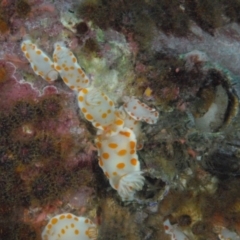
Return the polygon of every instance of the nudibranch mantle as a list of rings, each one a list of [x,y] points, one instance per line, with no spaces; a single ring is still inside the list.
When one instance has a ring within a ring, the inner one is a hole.
[[[136,151],[136,139],[135,135],[131,129],[124,128],[116,134],[109,137],[105,137],[101,135],[97,136],[96,141],[96,145],[98,149],[99,165],[103,170],[104,173],[109,180],[111,186],[116,190],[117,190],[123,201],[128,200],[133,200],[134,194],[137,191],[142,189],[144,182],[144,178],[140,169],[140,165]]]
[[[44,229],[42,233],[42,239],[45,240],[96,240],[97,238],[97,227],[90,219],[83,217],[78,217],[70,213],[65,213],[52,217]]]
[[[119,118],[113,102],[109,97],[98,89],[92,87],[88,88],[85,88],[79,91],[78,96],[78,104],[85,118],[93,124],[93,126],[100,130],[97,134],[105,134],[106,136],[110,136],[116,134],[123,127],[124,121]]]
[[[44,79],[49,82],[56,80],[58,77],[58,72],[55,70],[54,65],[52,61],[45,53],[29,40],[24,40],[21,44],[21,49],[30,63],[32,68],[35,73],[35,74],[40,76]]]
[[[53,57],[54,67],[59,73],[64,82],[70,89],[78,91],[84,88],[86,88],[90,86],[90,81],[89,79],[82,69],[78,63],[76,58],[72,52],[62,43],[56,43],[54,46],[54,50]]]
[[[150,107],[144,103],[143,103],[136,98],[134,97],[124,97],[123,99],[124,103],[123,108],[124,106],[125,111],[134,119],[138,121],[144,121],[148,123],[149,124],[154,124],[157,122],[159,115],[159,114],[156,110],[156,109]]]

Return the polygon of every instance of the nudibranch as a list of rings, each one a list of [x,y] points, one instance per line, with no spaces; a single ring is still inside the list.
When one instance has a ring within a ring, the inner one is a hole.
[[[21,44],[21,49],[30,63],[32,68],[35,73],[35,74],[40,76],[44,79],[49,82],[56,80],[58,77],[58,72],[55,70],[54,65],[52,61],[45,53],[29,40],[24,40]]]
[[[123,126],[124,122],[118,115],[115,109],[114,103],[108,96],[98,89],[94,88],[85,88],[80,90],[78,94],[78,104],[85,118],[93,124],[93,126],[100,130],[97,134],[105,134],[106,136],[110,136],[117,133]]]
[[[157,122],[159,115],[159,114],[156,109],[152,108],[141,102],[141,101],[134,97],[124,97],[123,99],[124,103],[123,106],[126,112],[134,119],[138,121],[144,121],[150,124],[154,124]]]
[[[144,178],[140,169],[140,165],[136,151],[136,139],[135,135],[131,129],[124,128],[116,134],[112,136],[108,137],[101,135],[97,136],[96,141],[96,145],[98,150],[99,164],[107,178],[109,179],[110,184],[119,194],[123,201],[129,200],[129,201],[133,200],[135,192],[142,189],[144,182]]]
[[[90,219],[83,217],[78,217],[72,214],[68,213],[64,213],[56,216],[50,219],[50,220],[44,229],[42,233],[42,240],[92,240],[96,240],[97,238],[97,227]]]
[[[78,63],[76,58],[72,52],[63,44],[59,43],[56,43],[54,47],[53,60],[55,69],[58,71],[60,75],[64,82],[70,89],[79,91],[80,90],[84,88],[88,88],[90,85],[90,81],[89,79],[82,69]]]
[[[124,127],[126,127],[132,130],[134,133],[136,137],[137,141],[137,150],[141,150],[143,148],[143,144],[144,144],[142,132],[141,128],[142,122],[140,121],[138,121],[133,118],[124,110],[123,106],[122,106],[117,110],[118,112],[118,114],[120,117],[124,122]]]
[[[168,219],[164,221],[164,228],[166,233],[171,235],[171,240],[188,240],[187,236],[180,230],[176,224],[175,225],[171,225],[170,221],[168,220],[170,219]]]

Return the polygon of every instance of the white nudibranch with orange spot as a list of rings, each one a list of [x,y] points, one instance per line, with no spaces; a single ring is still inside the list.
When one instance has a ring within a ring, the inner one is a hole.
[[[123,127],[124,121],[119,118],[117,113],[113,102],[108,96],[98,89],[94,88],[85,88],[79,91],[78,98],[78,104],[85,118],[92,123],[95,128],[99,129],[98,134],[103,134],[109,136],[116,134]]]
[[[78,217],[72,214],[68,213],[64,213],[56,216],[50,219],[50,220],[44,229],[42,233],[42,240],[96,240],[97,238],[97,227],[90,219],[83,217]]]
[[[89,79],[82,69],[78,63],[76,58],[72,52],[62,43],[56,43],[54,46],[53,60],[55,69],[58,71],[61,77],[66,85],[73,90],[77,90],[78,91],[84,88],[86,88],[90,86],[90,81]]]
[[[156,110],[156,109],[150,107],[140,101],[134,97],[125,97],[123,98],[124,104],[123,106],[125,110],[130,116],[136,120],[140,121],[144,121],[150,124],[154,124],[157,122],[159,115],[159,114]]]
[[[126,127],[132,130],[134,133],[136,137],[137,141],[137,150],[141,150],[143,148],[143,144],[144,144],[142,132],[141,128],[142,122],[138,121],[133,118],[124,110],[123,106],[121,106],[118,110],[120,118],[124,121],[124,127]]]
[[[98,150],[99,164],[107,178],[109,179],[110,184],[119,194],[123,201],[129,200],[129,201],[133,200],[135,192],[142,189],[144,182],[144,178],[140,169],[140,165],[136,151],[136,139],[135,135],[131,129],[124,128],[116,134],[112,136],[108,137],[101,135],[97,136],[96,141],[96,145]]]
[[[41,77],[49,82],[56,80],[58,77],[58,72],[55,70],[54,65],[51,59],[41,50],[34,44],[29,40],[24,40],[21,44],[21,49],[30,63],[33,70],[36,74],[37,75],[41,76]]]

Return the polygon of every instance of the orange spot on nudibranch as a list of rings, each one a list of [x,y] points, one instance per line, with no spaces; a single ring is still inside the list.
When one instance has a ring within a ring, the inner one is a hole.
[[[102,115],[102,118],[106,118],[107,116],[106,112],[105,114],[104,112]]]
[[[86,223],[89,223],[89,220],[87,219],[86,218],[84,222]]]
[[[69,219],[73,218],[72,217],[71,213],[70,215],[69,213],[66,217]]]
[[[121,132],[118,132],[122,135],[127,136],[125,137],[130,137],[131,133],[130,135],[130,132],[119,131]]]
[[[39,55],[41,55],[43,53],[39,50],[38,50],[35,52]]]
[[[62,68],[61,67],[57,65],[55,68],[56,70],[60,71]]]
[[[65,215],[61,215],[60,217],[61,221],[63,219],[65,219]]]
[[[119,169],[123,169],[125,166],[125,164],[124,163],[120,163],[115,166]]]
[[[88,92],[88,90],[84,88],[83,90],[82,88],[82,92],[85,94],[89,93]]]
[[[124,149],[121,150],[117,152],[119,153],[116,153],[120,156],[122,156],[126,155],[127,151]]]
[[[130,141],[129,145],[130,143],[130,148],[133,149],[135,148],[136,144],[134,141]]]
[[[79,234],[79,230],[76,229],[74,232],[77,236]]]
[[[111,148],[113,148],[113,149],[118,147],[118,144],[114,143],[110,143],[107,145]]]
[[[102,155],[102,156],[104,159],[108,159],[109,158],[109,154],[106,152],[105,151]]]
[[[86,119],[90,121],[91,120],[93,120],[93,116],[90,114],[86,114]]]
[[[135,152],[135,150],[133,148],[131,151],[130,149],[130,154],[134,154]]]
[[[136,166],[138,161],[136,160],[138,159],[132,158],[130,161],[133,166]]]
[[[53,218],[51,221],[51,222],[53,225],[57,223],[58,221],[58,219],[57,218]]]
[[[73,228],[75,227],[75,226],[72,222],[70,226]]]
[[[78,99],[81,103],[84,99],[83,96],[79,96]]]
[[[63,229],[61,229],[61,233],[64,234],[65,234],[65,230]]]
[[[99,142],[96,143],[97,148],[101,148],[102,144]]]
[[[27,49],[26,50],[26,45],[24,45],[21,47],[22,51],[26,51]]]
[[[120,126],[121,124],[122,126],[123,122],[121,119],[119,119],[115,121],[115,124]]]
[[[83,113],[86,113],[87,111],[87,109],[83,107],[82,109],[81,109]]]

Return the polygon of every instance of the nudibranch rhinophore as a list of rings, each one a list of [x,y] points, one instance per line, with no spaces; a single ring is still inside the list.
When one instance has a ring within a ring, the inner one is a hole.
[[[44,229],[42,233],[42,240],[96,240],[97,238],[97,227],[90,219],[83,217],[78,217],[70,213],[65,213],[56,216],[50,219],[50,220]]]
[[[129,200],[129,201],[133,200],[135,192],[142,189],[144,182],[144,178],[140,169],[140,165],[136,151],[136,139],[135,135],[131,129],[124,128],[116,134],[112,136],[108,137],[101,135],[97,136],[96,141],[96,145],[98,149],[99,165],[103,170],[104,173],[109,180],[110,184],[119,194],[123,201]]]
[[[73,90],[77,90],[78,91],[84,88],[86,88],[90,86],[90,81],[89,79],[82,69],[78,63],[76,58],[74,55],[64,44],[60,43],[56,43],[53,55],[53,60],[55,69],[58,71],[61,77],[66,85]]]
[[[159,115],[159,114],[156,110],[156,109],[150,107],[144,103],[143,103],[136,98],[134,97],[124,97],[123,99],[124,103],[123,108],[124,106],[125,111],[134,119],[138,121],[144,121],[150,124],[154,124],[157,122]]]
[[[49,82],[56,80],[58,77],[58,72],[55,70],[54,65],[52,61],[45,53],[29,40],[24,40],[21,44],[21,49],[30,63],[33,70],[36,74],[40,76],[44,79]]]

